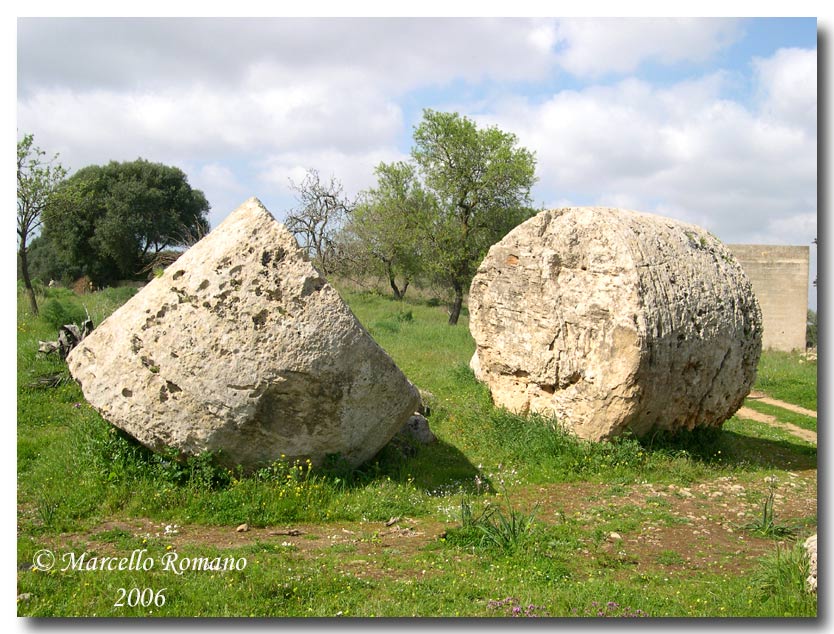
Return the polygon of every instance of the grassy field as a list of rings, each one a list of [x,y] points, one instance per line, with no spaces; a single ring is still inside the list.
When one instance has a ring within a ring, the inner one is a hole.
[[[501,617],[816,616],[816,597],[803,591],[805,572],[800,543],[817,529],[816,447],[779,428],[733,417],[721,430],[602,444],[582,442],[562,433],[554,420],[516,416],[492,407],[488,391],[475,380],[467,365],[474,348],[464,315],[458,327],[447,327],[445,309],[431,301],[396,302],[377,294],[342,290],[355,314],[415,384],[429,393],[430,423],[439,441],[408,457],[390,446],[360,470],[333,468],[311,472],[306,466],[277,463],[247,478],[215,467],[208,455],[180,464],[170,457],[152,454],[104,422],[85,400],[59,360],[36,354],[38,339],[55,338],[54,323],[89,312],[96,324],[131,295],[130,289],[110,289],[80,298],[61,290],[49,290],[40,319],[30,315],[22,295],[18,302],[18,614],[36,616],[480,616]],[[816,408],[816,363],[799,363],[798,356],[764,354],[757,387],[768,395],[810,408]],[[52,376],[55,387],[41,385],[43,376]],[[149,569],[136,569],[136,553]],[[57,558],[50,569],[47,549]]]
[[[795,354],[780,352],[769,352],[763,355],[758,369],[757,378],[754,389],[762,391],[775,398],[812,410],[817,410],[817,363],[804,361]]]

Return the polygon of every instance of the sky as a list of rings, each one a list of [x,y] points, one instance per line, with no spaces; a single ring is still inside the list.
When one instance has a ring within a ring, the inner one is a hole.
[[[538,181],[533,190],[534,206],[607,205],[660,214],[703,226],[727,243],[809,245],[812,281],[816,276],[817,198],[817,21],[813,18],[254,18],[41,18],[17,19],[17,134],[34,133],[36,143],[74,171],[88,165],[141,158],[180,167],[211,204],[210,220],[213,227],[248,197],[256,195],[279,220],[296,204],[290,185],[312,168],[340,180],[349,196],[374,185],[374,167],[383,161],[407,160],[423,109],[454,111],[517,136],[519,145],[536,152]],[[816,309],[816,289],[809,284],[809,303]]]

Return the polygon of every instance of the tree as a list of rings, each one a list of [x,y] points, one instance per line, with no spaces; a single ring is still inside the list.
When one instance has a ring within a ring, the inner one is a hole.
[[[813,348],[817,347],[818,339],[818,322],[817,313],[811,309],[807,309],[806,332],[806,348]]]
[[[511,229],[529,216],[530,190],[535,181],[535,157],[530,151],[517,146],[517,137],[493,127],[479,129],[473,121],[456,113],[444,113],[426,109],[414,135],[415,144],[411,154],[419,169],[426,188],[435,198],[438,209],[432,221],[421,232],[431,253],[425,258],[436,278],[451,286],[454,296],[449,318],[449,325],[456,325],[461,311],[464,289],[468,287],[479,263],[490,246],[499,240]]]
[[[62,259],[62,254],[42,233],[30,241],[27,250],[28,269],[34,285],[37,289],[37,279],[44,283],[55,280],[68,286],[75,280],[82,275],[80,268],[72,265]],[[22,279],[23,275],[18,265],[18,277]]]
[[[378,186],[362,192],[362,197],[353,214],[347,230],[366,253],[378,263],[387,279],[396,299],[403,299],[410,283],[422,269],[421,228],[427,225],[428,219],[435,211],[435,199],[424,190],[416,175],[414,167],[404,161],[390,164],[380,163],[375,170]]]
[[[314,169],[309,169],[300,184],[290,180],[290,186],[296,193],[296,197],[299,204],[287,214],[285,225],[292,232],[307,255],[321,270],[326,275],[332,273],[336,257],[336,247],[335,236],[340,226],[352,212],[356,203],[345,197],[341,183],[332,176],[327,184],[321,181],[318,171]]]
[[[120,279],[136,279],[161,251],[185,244],[188,233],[208,231],[207,214],[210,207],[203,193],[190,187],[185,174],[178,168],[140,159],[122,163],[112,161],[104,166],[93,165],[81,169],[63,183],[54,196],[44,215],[44,235],[60,252],[63,260],[78,267],[99,287]]]
[[[67,174],[67,170],[57,162],[58,154],[54,155],[52,159],[46,159],[46,152],[33,145],[34,135],[26,134],[17,144],[17,220],[18,254],[20,262],[20,270],[29,299],[32,311],[36,316],[39,312],[29,273],[28,256],[30,240],[43,222],[42,214],[58,185]]]

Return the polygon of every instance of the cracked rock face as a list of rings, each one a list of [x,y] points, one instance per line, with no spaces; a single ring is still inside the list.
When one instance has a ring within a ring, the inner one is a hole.
[[[373,340],[333,288],[304,257],[293,236],[253,197],[100,325],[67,357],[71,373],[81,384],[84,396],[106,419],[154,450],[171,447],[188,456],[213,451],[223,465],[253,469],[284,456],[321,463],[328,454],[339,454],[354,466],[371,458],[400,430],[419,405],[419,394],[386,353]]]
[[[697,426],[721,426],[740,406],[752,386],[761,349],[761,313],[750,283],[732,254],[714,236],[696,226],[653,215],[608,208],[583,208],[546,210],[517,227],[489,250],[472,283],[469,297],[470,329],[477,345],[471,364],[477,377],[488,384],[496,404],[514,411],[553,414],[577,436],[592,440],[610,439],[629,430],[640,437],[656,430],[692,429]]]

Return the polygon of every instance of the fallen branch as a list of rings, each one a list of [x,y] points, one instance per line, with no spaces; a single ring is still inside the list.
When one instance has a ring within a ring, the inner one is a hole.
[[[54,352],[58,352],[61,358],[65,359],[73,348],[92,332],[93,328],[93,323],[88,314],[87,318],[80,327],[74,324],[65,324],[59,328],[57,341],[39,341],[38,352],[48,355]]]

